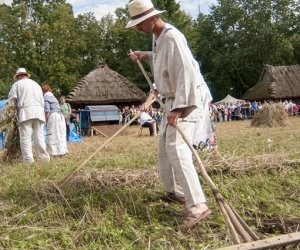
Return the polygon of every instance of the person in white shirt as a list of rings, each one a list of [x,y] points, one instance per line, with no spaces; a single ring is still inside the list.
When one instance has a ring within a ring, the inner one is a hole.
[[[156,126],[156,122],[155,119],[152,118],[149,114],[145,108],[144,110],[141,106],[140,109],[142,111],[140,115],[139,120],[138,120],[140,125],[143,127],[147,127],[149,128],[150,136],[154,136],[154,126]]]
[[[211,211],[206,204],[206,200],[195,168],[193,164],[192,153],[188,146],[175,127],[175,125],[179,126],[185,134],[188,140],[192,142],[197,121],[199,120],[199,101],[201,98],[199,89],[201,82],[198,71],[199,67],[198,62],[194,59],[183,34],[173,26],[165,22],[160,18],[160,14],[164,12],[155,9],[151,0],[134,0],[129,2],[128,7],[131,19],[125,28],[135,27],[139,31],[153,36],[153,46],[152,51],[138,51],[130,52],[129,56],[133,61],[140,60],[148,61],[154,74],[154,80],[158,92],[165,97],[164,112],[160,126],[160,134],[158,150],[159,172],[162,183],[167,196],[171,197],[181,203],[185,203],[187,210],[187,214],[182,224],[179,229],[184,231],[191,227],[198,222],[206,218],[210,215]],[[155,97],[151,93],[145,103],[147,105]]]
[[[8,100],[15,100],[18,112],[18,124],[20,136],[20,143],[23,160],[30,164],[32,164],[34,161],[32,149],[32,139],[33,139],[35,148],[36,148],[39,158],[45,161],[50,161],[50,157],[46,149],[44,134],[45,115],[44,110],[44,99],[42,90],[40,85],[33,80],[29,79],[30,75],[26,72],[25,68],[19,68],[14,76],[15,83],[12,86],[8,95]]]

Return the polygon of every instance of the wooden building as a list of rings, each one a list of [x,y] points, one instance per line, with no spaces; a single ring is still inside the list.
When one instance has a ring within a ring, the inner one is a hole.
[[[146,94],[133,83],[123,76],[116,72],[108,68],[107,64],[99,64],[97,67],[79,81],[77,85],[73,88],[66,98],[73,108],[78,109],[78,108],[83,109],[87,106],[92,105],[115,105],[120,108],[125,106],[138,105],[142,103],[146,98]]]
[[[300,65],[284,66],[279,66],[265,65],[257,84],[251,88],[244,94],[242,98],[246,100],[252,101],[275,100],[292,100],[298,103],[300,102]]]

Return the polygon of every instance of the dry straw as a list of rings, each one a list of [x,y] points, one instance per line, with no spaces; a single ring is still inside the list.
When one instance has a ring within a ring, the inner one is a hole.
[[[251,126],[254,127],[282,127],[287,125],[287,115],[285,111],[283,106],[279,103],[276,103],[272,104],[264,104],[262,108],[255,114],[253,119],[251,122]]]
[[[4,143],[6,150],[3,156],[3,160],[6,161],[10,161],[19,157],[21,154],[19,139],[19,135],[17,125],[17,116],[16,107],[14,101],[9,101],[3,108],[1,112],[2,119],[0,121],[0,131],[4,131],[5,133],[5,139]]]
[[[158,178],[156,171],[152,170],[136,170],[132,171],[128,170],[108,171],[101,170],[103,171],[94,171],[85,175],[79,175],[75,177],[72,181],[74,186],[75,185],[81,186],[84,185],[88,186],[92,189],[96,189],[103,190],[114,188],[130,187],[135,188],[140,187],[155,187],[159,183]]]

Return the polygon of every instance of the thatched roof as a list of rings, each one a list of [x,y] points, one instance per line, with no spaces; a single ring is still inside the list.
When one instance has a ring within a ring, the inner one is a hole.
[[[87,75],[81,79],[78,83],[68,95],[66,98],[69,103],[79,105],[90,105],[126,103],[141,102],[147,95],[135,85],[126,78],[118,73],[108,68],[108,66],[104,64],[99,64],[96,68]]]
[[[263,70],[259,80],[257,84],[250,89],[244,94],[243,99],[250,100],[255,100],[278,99],[292,99],[300,97],[300,65],[284,66],[276,66],[266,65]]]

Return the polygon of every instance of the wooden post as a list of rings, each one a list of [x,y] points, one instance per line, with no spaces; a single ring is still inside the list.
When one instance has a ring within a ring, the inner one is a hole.
[[[155,121],[153,124],[152,122],[153,130],[153,136],[156,136],[157,134],[156,125]]]
[[[294,232],[296,233],[292,233],[284,235],[280,235],[266,239],[254,241],[246,243],[230,246],[222,248],[218,248],[217,250],[251,250],[274,249],[278,249],[282,247],[294,245],[300,243],[300,232]],[[297,248],[292,248],[295,249]]]

